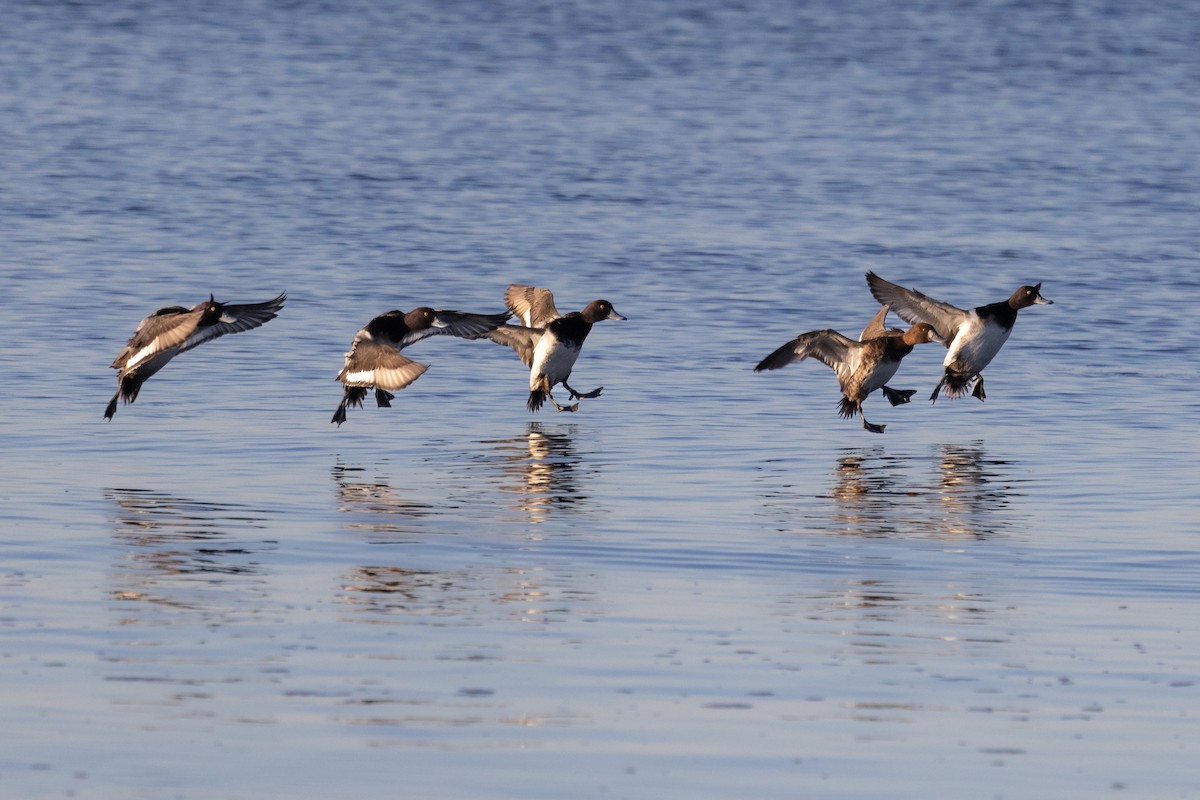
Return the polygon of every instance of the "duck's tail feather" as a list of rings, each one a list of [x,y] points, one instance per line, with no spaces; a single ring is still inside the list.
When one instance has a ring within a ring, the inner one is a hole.
[[[853,418],[861,413],[861,403],[844,396],[839,400],[839,414],[842,418],[849,419]]]

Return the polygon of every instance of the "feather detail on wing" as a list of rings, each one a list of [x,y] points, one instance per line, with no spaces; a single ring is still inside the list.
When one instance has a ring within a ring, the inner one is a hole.
[[[286,294],[282,294],[272,300],[260,303],[250,304],[224,305],[218,323],[198,328],[179,345],[179,352],[187,351],[206,341],[228,334],[242,332],[259,327],[276,317],[286,298]]]
[[[815,358],[841,373],[852,360],[852,355],[859,344],[832,329],[804,333],[780,347],[764,359],[755,367],[755,371],[779,369],[795,361],[799,361],[811,357]]]
[[[182,307],[166,307],[158,310],[140,322],[126,345],[112,362],[111,367],[119,370],[130,369],[159,352],[179,345],[194,329],[201,314]]]
[[[526,328],[544,327],[548,322],[561,316],[555,306],[552,292],[548,289],[519,284],[511,284],[505,292],[504,301],[514,316],[518,317]]]
[[[204,303],[191,310],[180,307],[169,307],[160,309],[142,321],[126,346],[113,362],[112,367],[124,371],[132,370],[158,354],[172,350],[174,355],[187,351],[204,342],[223,335],[253,329],[276,317],[286,298],[286,293],[272,300],[261,303],[223,306],[220,320],[212,325],[200,327]]]
[[[871,292],[877,301],[888,306],[899,316],[910,324],[925,322],[932,326],[940,338],[949,343],[968,312],[949,304],[938,301],[914,289],[906,289],[881,278],[873,272],[868,272],[866,279]]]
[[[220,321],[214,325],[208,326],[205,330],[216,330],[202,341],[226,334],[241,332],[259,327],[277,316],[286,299],[286,293],[282,293],[277,297],[261,303],[247,304],[228,304],[223,306]]]
[[[468,339],[476,339],[481,338],[508,320],[511,314],[507,312],[495,314],[482,314],[461,312],[450,310],[436,310],[437,322],[444,326],[436,328],[432,332]]]
[[[900,336],[905,332],[899,329],[886,327],[886,318],[890,308],[885,303],[860,334],[859,341],[864,342],[868,340],[885,336]]]
[[[545,333],[544,328],[532,327],[505,324],[498,327],[485,334],[487,338],[496,343],[513,348],[527,367],[532,367],[534,355],[537,345]]]
[[[375,387],[392,390],[402,390],[423,374],[429,368],[404,356],[394,347],[365,338],[356,337],[352,351],[347,354],[345,367],[336,378],[348,386]]]

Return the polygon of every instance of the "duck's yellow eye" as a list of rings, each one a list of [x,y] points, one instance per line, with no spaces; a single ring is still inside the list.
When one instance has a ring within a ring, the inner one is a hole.
[[[217,307],[215,306],[210,306],[209,309],[210,312],[214,312],[217,311]]]

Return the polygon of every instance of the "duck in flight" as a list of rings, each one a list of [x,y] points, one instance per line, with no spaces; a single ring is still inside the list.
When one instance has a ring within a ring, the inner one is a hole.
[[[218,302],[211,293],[210,300],[188,308],[177,306],[161,308],[141,321],[126,345],[110,365],[118,371],[118,390],[106,408],[104,418],[109,421],[115,415],[118,399],[129,405],[135,401],[143,383],[160,370],[174,357],[203,343],[226,334],[236,333],[259,327],[277,316],[286,299],[286,293],[281,293],[277,298],[261,303],[235,305]]]
[[[839,402],[839,415],[847,419],[859,416],[866,431],[883,434],[886,425],[870,423],[863,412],[862,404],[873,391],[880,389],[893,406],[908,403],[915,390],[895,390],[885,384],[896,374],[902,360],[918,344],[937,340],[937,336],[931,325],[919,323],[904,331],[884,327],[889,306],[884,305],[863,331],[858,342],[832,329],[817,330],[801,334],[775,350],[755,367],[756,372],[781,368],[793,362],[813,357],[832,368],[837,375],[843,396]]]
[[[607,300],[599,299],[590,303],[581,311],[561,315],[556,308],[550,289],[512,283],[506,291],[504,299],[509,310],[521,321],[520,325],[505,324],[487,333],[487,337],[497,343],[512,347],[530,370],[528,408],[530,412],[537,412],[548,398],[558,411],[577,411],[578,403],[567,406],[560,405],[551,395],[552,388],[561,383],[572,400],[599,397],[604,387],[584,393],[578,392],[567,383],[584,342],[595,323],[604,320],[625,320]]]
[[[362,406],[368,390],[374,388],[377,407],[390,407],[394,393],[414,383],[429,367],[405,357],[400,351],[417,342],[434,335],[449,335],[467,339],[478,339],[505,322],[510,317],[510,313],[480,314],[425,307],[419,307],[406,313],[398,310],[388,311],[372,319],[355,335],[350,351],[346,353],[344,366],[336,379],[344,384],[343,398],[330,421],[340,426],[346,419],[347,406]]]
[[[885,280],[872,272],[867,272],[866,279],[870,290],[877,301],[891,307],[897,315],[910,324],[924,323],[933,327],[938,337],[949,349],[944,361],[944,374],[929,398],[935,403],[940,393],[952,399],[963,396],[974,382],[972,395],[982,401],[986,399],[982,371],[997,354],[1009,337],[1015,324],[1019,310],[1035,305],[1054,303],[1040,295],[1041,284],[1021,286],[1006,300],[965,310],[934,299],[914,289],[907,289]]]

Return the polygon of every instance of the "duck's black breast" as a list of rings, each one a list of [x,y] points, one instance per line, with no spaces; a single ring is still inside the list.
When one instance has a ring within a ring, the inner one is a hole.
[[[372,338],[399,341],[410,331],[405,319],[404,314],[398,311],[390,311],[376,317],[367,324],[366,329]]]
[[[989,326],[997,326],[1007,330],[1012,328],[1017,318],[1018,310],[1010,305],[1009,300],[977,307],[975,313]]]
[[[547,327],[559,342],[569,347],[577,348],[581,346],[593,326],[579,312],[573,312],[565,316],[551,321]]]
[[[905,342],[902,336],[888,336],[881,339],[874,340],[883,342],[882,361],[898,362],[912,352],[914,346]]]

